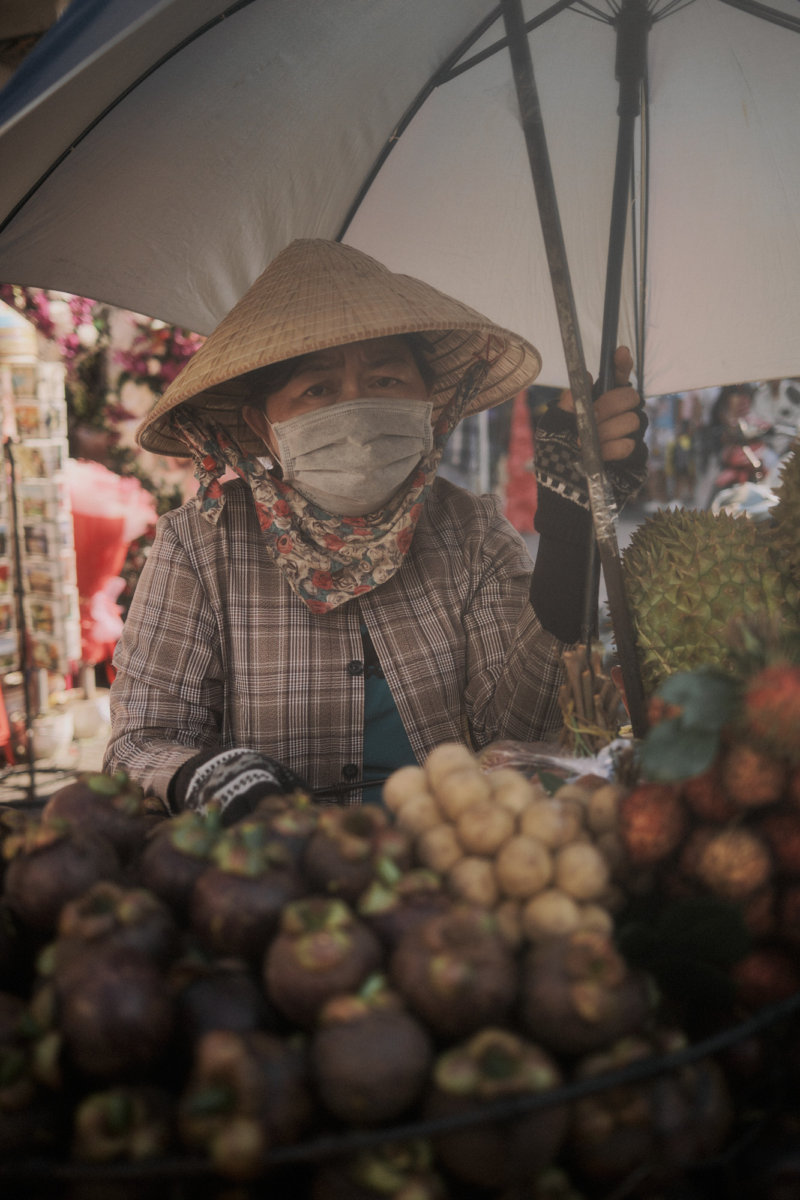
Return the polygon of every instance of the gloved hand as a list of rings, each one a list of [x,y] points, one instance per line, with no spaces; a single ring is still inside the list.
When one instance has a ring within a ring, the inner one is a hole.
[[[190,809],[203,813],[212,802],[220,806],[223,824],[227,825],[251,813],[263,797],[276,794],[288,794],[296,790],[308,790],[308,784],[283,764],[257,751],[239,748],[234,748],[220,752],[202,753],[188,760],[176,773],[170,784],[168,799],[172,807],[180,811]]]
[[[529,597],[543,626],[564,642],[576,642],[580,636],[592,530],[590,502],[578,442],[577,425],[571,393],[565,391],[556,407],[548,408],[536,424],[535,449],[535,470],[537,482],[537,508],[535,525],[540,537]],[[626,384],[633,364],[629,349],[619,346],[614,357],[617,387],[600,396],[594,404],[598,436],[608,479],[619,507],[640,489],[647,476],[647,449],[644,438],[648,420],[637,391]]]
[[[594,411],[599,443],[607,475],[618,506],[638,491],[646,479],[647,449],[644,439],[647,417],[638,393],[628,383],[633,363],[628,347],[618,347],[614,357],[616,386],[595,400]],[[535,468],[539,493],[536,524],[539,531],[565,535],[560,523],[569,518],[568,509],[558,516],[561,506],[556,500],[565,501],[589,511],[589,497],[578,443],[577,424],[571,392],[565,390],[556,407],[548,408],[536,424]],[[578,528],[583,529],[585,522],[579,522]],[[556,523],[551,531],[550,520]]]

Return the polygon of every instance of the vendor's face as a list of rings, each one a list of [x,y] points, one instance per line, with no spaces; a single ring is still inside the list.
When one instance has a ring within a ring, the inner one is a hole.
[[[263,407],[245,406],[243,416],[249,426],[266,444],[273,456],[277,458],[277,444],[271,425],[320,408],[364,398],[413,399],[425,402],[429,399],[429,389],[423,379],[408,343],[399,335],[350,343],[303,356],[287,383],[267,397]]]

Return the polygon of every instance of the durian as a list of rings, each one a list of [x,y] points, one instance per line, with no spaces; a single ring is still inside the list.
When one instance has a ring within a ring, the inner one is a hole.
[[[643,688],[648,695],[670,674],[709,665],[732,672],[735,668],[735,653],[731,637],[731,624],[754,615],[788,629],[797,623],[797,588],[781,574],[763,528],[746,517],[686,509],[659,511],[638,526],[622,554],[623,577],[636,638]]]
[[[800,587],[800,451],[800,442],[795,441],[791,453],[781,468],[780,481],[775,491],[778,498],[771,511],[770,539],[781,570]]]

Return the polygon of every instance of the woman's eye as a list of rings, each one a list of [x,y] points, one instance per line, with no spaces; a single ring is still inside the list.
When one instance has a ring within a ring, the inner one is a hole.
[[[399,385],[402,381],[395,377],[387,376],[377,377],[374,382],[376,387],[384,389],[390,388]]]

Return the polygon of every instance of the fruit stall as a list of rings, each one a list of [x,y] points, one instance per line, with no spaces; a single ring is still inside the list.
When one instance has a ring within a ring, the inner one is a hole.
[[[623,1200],[781,1200],[800,1195],[800,657],[795,626],[800,560],[794,536],[799,465],[790,459],[770,526],[708,513],[660,512],[640,526],[624,556],[648,702],[649,729],[641,740],[626,733],[624,706],[601,656],[567,658],[560,745],[492,744],[478,753],[450,743],[384,781],[382,804],[327,805],[304,793],[265,796],[251,815],[226,826],[216,809],[170,817],[123,775],[86,774],[37,805],[21,802],[0,808],[0,1182],[15,1194],[44,1198],[309,1196],[309,1200]]]

